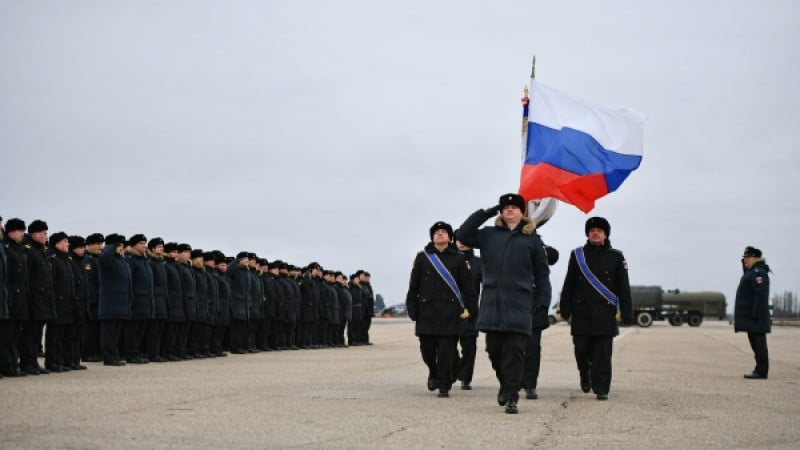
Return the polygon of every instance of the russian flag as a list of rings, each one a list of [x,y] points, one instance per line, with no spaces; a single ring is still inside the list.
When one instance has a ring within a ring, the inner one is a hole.
[[[524,158],[519,192],[526,200],[552,197],[574,205],[587,214],[593,209],[596,200],[617,189],[632,171],[639,167],[642,157],[645,117],[636,111],[619,107],[610,107],[583,101],[547,87],[532,79],[527,134],[523,139]]]

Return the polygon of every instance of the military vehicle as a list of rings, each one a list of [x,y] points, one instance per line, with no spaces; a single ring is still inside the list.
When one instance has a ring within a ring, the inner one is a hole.
[[[712,291],[690,292],[682,292],[678,290],[665,292],[660,286],[631,286],[631,290],[634,319],[640,327],[650,327],[654,320],[667,320],[672,326],[679,326],[685,323],[694,327],[700,326],[705,318],[712,318],[720,320],[725,319],[727,306],[724,294]]]

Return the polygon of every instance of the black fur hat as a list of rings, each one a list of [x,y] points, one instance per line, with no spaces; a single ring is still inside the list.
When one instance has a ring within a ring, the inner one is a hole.
[[[69,244],[70,250],[81,247],[85,247],[86,243],[84,238],[80,236],[75,235],[73,236],[69,236]]]
[[[521,210],[522,214],[526,212],[526,203],[524,199],[521,195],[513,193],[509,193],[501,196],[498,201],[499,206],[502,208],[509,205],[517,206]]]
[[[48,229],[47,223],[41,220],[35,220],[29,224],[28,229],[28,233],[32,233],[44,231],[47,231]]]
[[[26,228],[25,222],[18,218],[12,218],[6,223],[5,228],[6,232],[16,231],[20,230],[24,231]]]
[[[164,245],[164,243],[163,239],[159,237],[151,238],[147,245],[148,249],[152,250],[156,248],[159,245]]]
[[[126,244],[129,246],[133,246],[143,241],[147,242],[147,238],[142,234],[136,234],[132,236],[131,237]]]
[[[50,236],[49,241],[49,245],[50,247],[54,247],[57,243],[63,240],[68,239],[68,235],[64,232],[57,232]]]
[[[751,246],[747,246],[744,251],[743,253],[743,257],[751,256],[752,257],[761,258],[762,256],[762,252],[761,250]]]
[[[610,235],[610,225],[608,221],[604,218],[595,216],[590,218],[586,221],[585,228],[585,234],[588,238],[589,230],[592,228],[598,228],[603,229],[607,239]]]
[[[88,235],[85,242],[87,246],[88,245],[102,243],[105,241],[105,237],[100,233],[95,233]]]
[[[445,222],[441,221],[438,221],[430,227],[429,234],[431,241],[435,232],[436,231],[441,229],[447,232],[451,241],[452,241],[454,237],[454,233],[453,229],[451,225]],[[359,270],[359,275],[365,271]]]
[[[126,240],[124,236],[116,233],[111,233],[113,234],[110,234],[105,237],[105,241],[106,245],[111,245],[124,244]]]

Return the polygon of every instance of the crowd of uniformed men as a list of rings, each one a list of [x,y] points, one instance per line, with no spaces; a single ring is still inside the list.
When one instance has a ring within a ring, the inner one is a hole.
[[[310,349],[368,345],[374,298],[368,271],[359,270],[348,277],[341,272],[325,270],[315,261],[302,268],[277,260],[269,261],[245,250],[230,258],[219,251],[202,251],[185,243],[167,242],[157,237],[148,240],[144,235],[94,234],[84,237],[58,232],[49,236],[47,223],[37,219],[28,224],[14,217],[3,226],[0,218],[0,369],[3,376],[9,377],[87,369],[81,362],[100,362],[112,366],[227,356],[226,350],[237,355],[262,351]],[[44,368],[38,363],[44,349]]]

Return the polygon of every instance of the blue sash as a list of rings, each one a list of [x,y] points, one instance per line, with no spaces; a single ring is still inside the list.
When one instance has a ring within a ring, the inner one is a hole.
[[[617,296],[606,287],[591,271],[586,262],[584,253],[582,247],[575,248],[576,259],[582,273],[592,287],[604,298],[612,305],[617,306],[618,302]]]
[[[452,276],[440,259],[435,253],[426,251],[425,254],[433,266],[441,277],[450,288],[456,296],[463,309],[464,305],[461,292]]]

